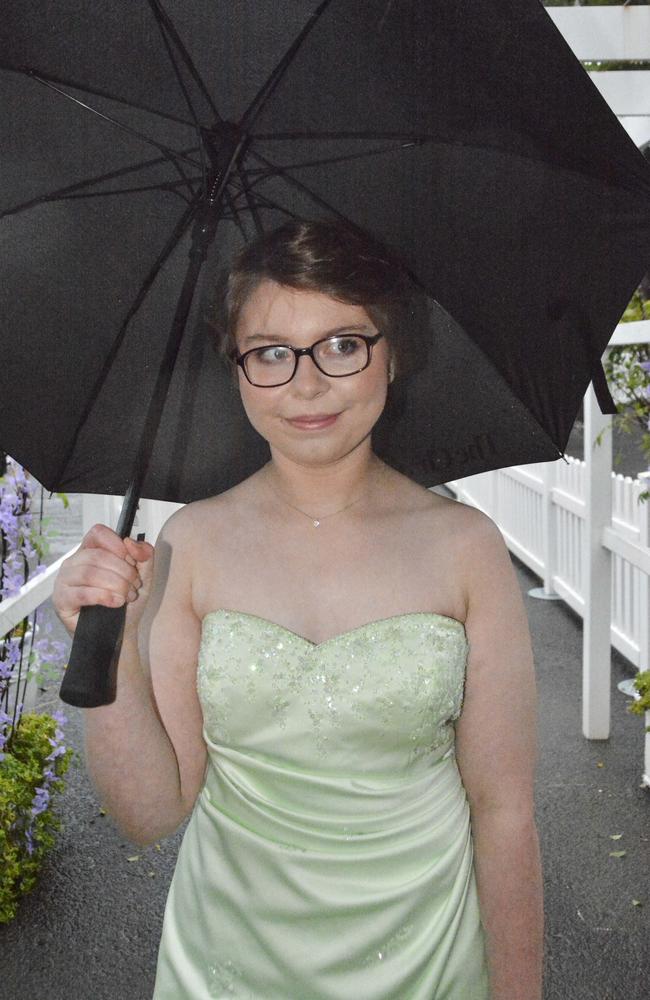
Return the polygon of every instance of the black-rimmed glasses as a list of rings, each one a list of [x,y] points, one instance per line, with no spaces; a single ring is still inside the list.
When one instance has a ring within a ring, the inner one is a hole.
[[[301,355],[308,355],[323,374],[335,378],[349,376],[367,369],[372,357],[372,348],[383,335],[378,333],[374,336],[358,334],[341,334],[324,338],[305,348],[296,348],[282,344],[271,344],[251,349],[242,354],[231,352],[231,357],[242,369],[248,381],[256,387],[275,387],[288,383],[295,375]]]

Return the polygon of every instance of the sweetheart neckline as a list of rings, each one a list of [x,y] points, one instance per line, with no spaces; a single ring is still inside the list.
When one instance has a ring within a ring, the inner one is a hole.
[[[321,642],[315,642],[284,626],[269,619],[250,613],[234,609],[218,608],[206,613],[201,620],[202,626],[206,619],[213,615],[228,614],[256,620],[294,637],[315,649],[320,648],[331,643],[351,636],[367,628],[406,618],[423,617],[429,617],[446,620],[460,627],[467,643],[467,634],[465,624],[460,620],[450,616],[435,612],[408,612],[394,615],[364,623],[354,628],[326,639]]]

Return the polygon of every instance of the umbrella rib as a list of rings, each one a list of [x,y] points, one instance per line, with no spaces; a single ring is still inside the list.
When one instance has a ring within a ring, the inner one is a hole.
[[[249,155],[263,163],[270,168],[275,175],[280,177],[288,183],[305,194],[316,204],[343,221],[356,228],[356,224],[351,219],[340,212],[301,182],[286,172],[283,168],[276,166],[260,154],[249,149]]]
[[[187,158],[153,139],[91,106],[80,99],[55,86],[45,78],[33,73],[32,78],[57,93],[119,129],[135,137],[159,150],[165,157],[171,161],[179,172],[183,176],[179,160],[186,160]],[[188,160],[192,165],[197,166],[194,161]]]
[[[267,102],[279,84],[285,73],[305,39],[315,26],[317,22],[333,0],[323,0],[312,13],[306,23],[253,99],[241,118],[240,125],[247,132],[264,108]]]
[[[247,210],[252,214],[257,228],[259,224],[260,230],[260,234],[265,232],[258,209],[262,207],[272,208],[294,219],[301,218],[297,214],[287,207],[280,204],[269,197],[256,191],[254,198],[248,197],[247,187],[241,179],[239,183],[238,195],[243,196],[246,201],[246,207],[239,210],[240,213]],[[231,176],[231,183],[235,184],[235,178]],[[248,185],[248,191],[252,190],[252,185]]]
[[[160,157],[133,165],[115,170],[74,184],[50,193],[46,195],[42,195],[6,210],[0,214],[0,218],[12,215],[40,204],[66,199],[70,193],[81,190],[91,185],[103,182],[167,162],[167,157]],[[192,147],[184,152],[191,153],[195,147]],[[89,196],[93,196],[93,192],[89,192]],[[104,192],[95,192],[95,194],[101,194]],[[186,183],[184,179],[181,183]]]
[[[251,195],[252,186],[248,178],[247,170],[240,164],[237,169],[242,185],[242,190],[248,209],[250,212],[258,235],[262,235],[264,231],[260,216],[254,201]]]
[[[298,214],[287,207],[276,202],[272,199],[266,196],[257,194],[256,198],[260,206],[274,209],[292,219],[301,219]]]
[[[179,48],[181,55],[193,76],[206,96],[205,88],[188,54],[184,48],[169,18],[159,5],[157,0],[149,0],[149,4],[152,11],[180,89],[193,121],[199,143],[199,148],[204,189],[207,188],[207,170],[204,147],[201,138],[201,127],[174,53],[167,32],[169,32]],[[214,106],[210,103],[211,108],[216,113]]]
[[[186,90],[180,78],[177,64],[172,55],[163,31],[166,30],[173,40],[183,61],[210,107],[217,121],[221,123],[222,119],[213,101],[212,97],[187,49],[186,48],[169,16],[160,5],[159,0],[148,0],[150,6],[162,34],[176,74],[182,87],[193,121],[197,121],[196,115]]]
[[[81,193],[66,195],[58,199],[62,201],[69,200],[78,200],[94,198],[110,197],[116,195],[120,195],[138,193],[143,193],[151,191],[167,191],[180,197],[187,204],[191,204],[191,199],[189,198],[178,189],[186,186],[185,181],[177,181],[162,184],[144,185],[136,187],[113,189],[106,191]],[[200,177],[195,179],[200,182]]]
[[[144,111],[155,116],[186,126],[191,126],[192,122],[177,116],[146,105],[140,104],[100,88],[93,87],[73,79],[43,72],[32,67],[16,67],[0,61],[0,69],[20,75],[35,78],[37,74],[40,79],[71,88],[92,96],[99,97],[121,104],[139,111]]]
[[[312,140],[343,140],[358,139],[375,141],[388,139],[416,143],[422,143],[440,140],[440,134],[386,131],[334,131],[321,132],[305,131],[293,131],[289,132],[260,133],[256,132],[250,133],[251,139],[268,141],[305,139]]]
[[[500,154],[535,163],[553,163],[553,148],[540,148],[539,151],[512,150],[488,137],[472,138],[468,132],[466,137],[450,134],[446,135],[441,131],[436,134],[426,133],[360,132],[298,132],[250,133],[250,139],[260,141],[290,141],[299,139],[322,140],[367,140],[388,139],[403,140],[408,144],[420,146],[437,144],[481,150],[490,149]],[[558,168],[581,177],[588,176],[610,189],[611,183],[589,169],[590,161],[585,153],[580,164],[557,163]],[[616,183],[621,190],[637,190],[636,184],[638,179],[628,181],[624,178],[619,178]]]
[[[281,169],[294,169],[330,165],[382,154],[408,148],[415,148],[418,144],[414,142],[405,142],[398,145],[385,146],[356,153],[352,153],[333,157],[329,157],[306,161],[283,164]],[[273,174],[273,169],[258,169],[249,172],[258,175],[253,185]]]
[[[117,335],[105,359],[102,367],[90,391],[67,450],[62,460],[56,477],[58,481],[63,481],[65,470],[76,447],[79,436],[99,395],[114,361],[123,343],[129,323],[138,311],[145,299],[148,292],[163,266],[183,236],[195,215],[201,199],[197,196],[183,213],[172,233],[141,285],[121,325]]]

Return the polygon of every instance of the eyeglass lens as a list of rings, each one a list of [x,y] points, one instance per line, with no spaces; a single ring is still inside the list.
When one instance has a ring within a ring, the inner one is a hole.
[[[313,355],[317,365],[323,373],[334,377],[354,374],[366,365],[369,357],[369,347],[363,338],[352,335],[327,338],[313,346]],[[264,386],[278,385],[290,380],[294,372],[295,356],[292,348],[282,345],[270,345],[266,347],[258,348],[249,353],[245,360],[246,374],[253,383]]]

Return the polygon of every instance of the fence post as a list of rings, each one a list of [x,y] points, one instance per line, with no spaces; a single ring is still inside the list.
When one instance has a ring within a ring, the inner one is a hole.
[[[612,495],[611,477],[612,461],[612,424],[611,415],[601,413],[591,382],[584,397],[585,510],[583,545],[583,591],[584,595],[583,646],[582,724],[584,736],[589,739],[608,739],[610,730],[611,638],[611,552],[602,542],[603,527],[611,525]],[[597,445],[595,438],[602,433],[601,443]]]
[[[555,572],[556,548],[556,526],[555,511],[553,501],[553,490],[556,478],[557,461],[543,463],[541,471],[542,487],[541,505],[543,550],[542,554],[543,562],[543,592],[548,595],[554,595],[553,579]]]
[[[641,573],[639,581],[640,598],[639,641],[639,667],[641,671],[650,670],[650,578],[647,574]],[[639,505],[640,510],[639,527],[639,544],[644,547],[650,547],[650,498]],[[646,732],[644,744],[644,768],[643,781],[646,786],[650,787],[650,732]],[[637,496],[644,490],[650,490],[650,473],[642,473],[636,478],[640,481]],[[650,726],[650,712],[646,712],[644,719],[646,727]]]

